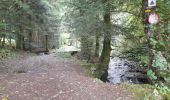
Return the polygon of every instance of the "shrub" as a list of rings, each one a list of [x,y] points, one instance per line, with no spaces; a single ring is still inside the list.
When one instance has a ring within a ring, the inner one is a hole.
[[[11,50],[7,49],[0,49],[0,61],[1,61],[7,58],[11,55]]]

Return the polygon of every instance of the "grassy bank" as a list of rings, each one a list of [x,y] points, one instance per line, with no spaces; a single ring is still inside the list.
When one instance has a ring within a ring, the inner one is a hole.
[[[133,100],[170,100],[170,91],[164,91],[163,93],[163,88],[161,89],[162,88],[158,88],[148,84],[136,84],[122,83],[121,86],[123,87],[133,94],[133,98],[134,96]]]

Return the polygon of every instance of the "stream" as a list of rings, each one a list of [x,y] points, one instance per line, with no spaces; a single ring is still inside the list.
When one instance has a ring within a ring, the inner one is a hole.
[[[114,57],[116,58],[111,58],[110,61],[109,66],[107,79],[108,79],[110,83],[116,84],[124,82],[129,82],[135,84],[144,84],[149,83],[149,81],[144,70],[144,69],[137,67],[135,66],[138,65],[134,62],[129,61],[125,59],[120,59],[122,58]]]

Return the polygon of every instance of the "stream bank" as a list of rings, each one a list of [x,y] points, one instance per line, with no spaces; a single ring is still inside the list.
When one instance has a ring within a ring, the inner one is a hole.
[[[116,57],[112,58],[110,60],[108,71],[108,76],[106,77],[110,83],[115,84],[126,82],[132,83],[135,84],[145,84],[149,83],[149,79],[147,78],[146,71],[144,68],[138,67],[137,66],[138,64],[137,63],[132,61],[128,61],[127,59],[123,59]]]

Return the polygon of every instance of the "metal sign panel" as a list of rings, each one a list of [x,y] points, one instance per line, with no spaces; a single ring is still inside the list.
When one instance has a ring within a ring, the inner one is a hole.
[[[148,7],[155,7],[156,5],[156,0],[148,0]]]
[[[160,19],[159,20],[159,15],[155,13],[153,13],[149,16],[148,21],[149,23],[153,25],[158,23]]]

